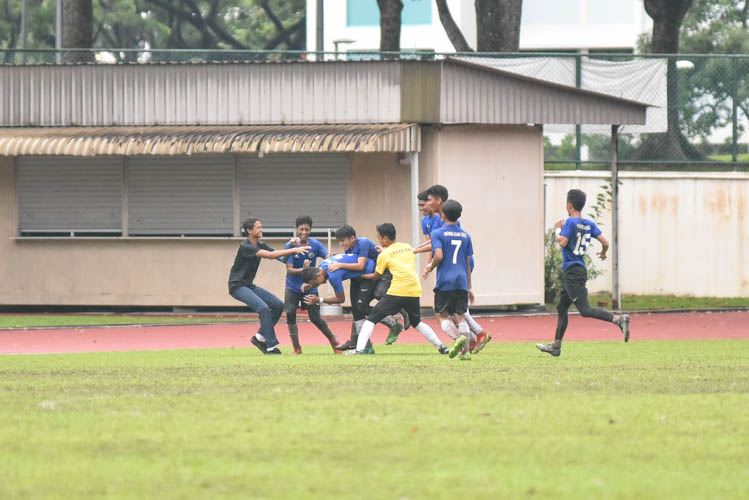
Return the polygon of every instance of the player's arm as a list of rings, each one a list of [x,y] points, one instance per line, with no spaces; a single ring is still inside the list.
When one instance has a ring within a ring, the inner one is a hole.
[[[304,299],[305,303],[309,305],[314,304],[340,304],[345,302],[345,291],[340,291],[334,296],[322,297],[315,295],[309,294],[305,295]]]
[[[557,241],[561,248],[565,248],[569,242],[569,238],[560,234],[564,224],[564,220],[560,220],[555,223],[554,227],[556,231],[556,237]]]
[[[373,273],[363,274],[360,277],[363,279],[371,280],[375,279],[378,279],[382,276],[376,271],[371,272]]]
[[[432,245],[431,244],[431,240],[430,233],[426,235],[427,240],[416,247],[413,251],[415,253],[423,253],[431,250]]]
[[[469,302],[473,303],[475,298],[472,289],[472,280],[471,259],[470,255],[466,257],[467,261],[466,263],[468,288],[468,292]]]
[[[423,278],[426,279],[427,275],[435,268],[439,266],[443,259],[443,253],[442,248],[436,248],[432,257],[431,261],[426,264],[423,274]]]
[[[309,252],[310,248],[309,246],[303,246],[301,247],[295,247],[282,250],[268,250],[264,249],[258,250],[256,255],[261,258],[272,259],[276,259],[296,253],[305,253]]]
[[[604,234],[600,234],[595,238],[601,243],[602,247],[601,251],[597,253],[597,254],[601,260],[606,260],[607,256],[607,252],[609,247],[609,243],[607,239],[602,235]]]
[[[367,260],[367,257],[359,256],[356,263],[343,263],[336,261],[332,262],[327,269],[331,272],[342,269],[353,271],[363,271],[365,268]]]

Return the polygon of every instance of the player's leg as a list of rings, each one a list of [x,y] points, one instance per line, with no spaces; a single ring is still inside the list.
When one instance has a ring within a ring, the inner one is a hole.
[[[482,350],[491,339],[492,338],[491,334],[483,329],[475,320],[470,313],[470,310],[466,310],[465,317],[471,332],[474,336],[474,340],[470,347],[470,352],[474,354]]]
[[[630,319],[628,315],[616,315],[611,312],[604,309],[591,307],[588,300],[588,293],[586,285],[587,277],[587,272],[585,268],[576,265],[570,267],[564,274],[566,285],[568,289],[568,293],[575,304],[582,317],[592,318],[616,324],[621,330],[624,336],[625,343],[629,340],[630,331],[629,326]]]
[[[298,327],[296,321],[296,314],[302,294],[301,294],[289,289],[285,289],[284,305],[284,309],[286,316],[286,321],[289,332],[290,339],[292,343],[293,349],[295,354],[301,354],[302,352],[298,336]]]
[[[388,310],[392,308],[394,302],[391,296],[386,295],[372,308],[365,319],[357,321],[359,327],[357,343],[355,349],[346,352],[349,354],[363,354],[370,340],[375,324],[380,321],[389,314]]]
[[[341,351],[336,348],[338,341],[325,320],[321,317],[319,304],[312,304],[307,306],[307,308],[311,322],[320,330],[329,342],[335,353],[340,353]]]
[[[447,354],[450,350],[439,338],[431,327],[421,320],[421,314],[420,301],[419,297],[404,297],[400,299],[400,308],[404,310],[408,316],[410,324],[435,347],[436,347],[441,354]]]
[[[354,318],[351,327],[350,338],[345,342],[336,346],[337,350],[346,351],[355,348],[358,334],[358,331],[356,327],[356,323],[359,319],[363,319],[364,317],[359,318],[358,309],[358,299],[360,287],[360,278],[353,278],[349,280],[349,294],[352,314]]]
[[[271,309],[262,296],[256,293],[258,287],[251,288],[242,286],[236,289],[231,292],[232,297],[239,301],[244,303],[254,312],[258,313],[260,320],[260,327],[256,335],[252,337],[251,342],[265,354],[280,354],[281,351],[276,347],[278,343],[273,326],[273,315]],[[283,304],[278,299],[274,299],[280,303],[280,308],[283,309]]]
[[[387,292],[392,281],[392,274],[388,268],[385,271],[378,281],[375,288],[374,297],[377,300],[382,299]],[[401,309],[400,313],[403,319],[403,328],[398,330],[397,335],[394,331],[393,327],[385,343],[389,345],[395,342],[400,332],[409,328],[410,324],[407,313]]]
[[[275,347],[278,343],[274,327],[279,320],[283,312],[284,307],[284,303],[278,298],[270,292],[260,287],[255,286],[253,292],[267,305],[271,319],[267,329],[273,340],[273,345],[266,341],[268,348]]]
[[[458,340],[459,335],[457,327],[448,311],[449,301],[450,300],[449,293],[445,291],[437,290],[434,296],[434,309],[436,318],[440,326],[444,333],[454,340]]]
[[[563,285],[560,294],[559,302],[557,306],[557,310],[558,316],[554,342],[550,344],[536,344],[536,347],[543,352],[549,353],[554,356],[559,356],[561,352],[561,346],[562,340],[567,328],[568,322],[568,311],[570,306],[572,305],[572,301],[568,294],[566,287],[564,285],[564,277],[563,279]]]
[[[458,333],[467,339],[466,345],[464,346],[461,358],[467,360],[471,358],[470,347],[473,343],[473,336],[465,318],[465,314],[468,308],[468,294],[467,290],[454,290],[450,292],[451,296],[450,304],[447,311],[452,315],[458,325]]]

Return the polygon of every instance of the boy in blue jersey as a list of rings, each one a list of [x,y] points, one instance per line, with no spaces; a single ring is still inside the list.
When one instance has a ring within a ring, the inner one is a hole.
[[[301,272],[301,278],[304,283],[302,290],[312,289],[329,281],[335,293],[334,297],[322,297],[318,295],[306,295],[304,299],[308,305],[325,303],[332,304],[342,304],[345,300],[345,292],[343,286],[343,281],[352,280],[373,272],[375,268],[375,262],[371,259],[367,258],[364,262],[361,270],[352,270],[339,266],[358,263],[359,257],[353,254],[337,254],[329,257],[322,261],[319,268],[307,267]],[[370,341],[366,347],[366,354],[375,354]],[[335,348],[340,350],[341,345]]]
[[[351,307],[354,320],[352,327],[350,340],[336,347],[341,350],[349,350],[355,347],[358,334],[358,329],[371,309],[370,302],[375,298],[382,298],[389,287],[392,275],[388,273],[378,279],[365,279],[357,277],[351,279],[350,286]],[[338,242],[347,254],[356,256],[357,260],[353,263],[335,262],[331,264],[330,271],[345,269],[351,271],[362,271],[367,260],[377,261],[379,253],[374,243],[366,237],[357,237],[355,230],[351,225],[344,225],[337,230],[335,235]],[[380,322],[390,328],[387,343],[395,342],[403,328],[392,316],[386,316]]]
[[[447,200],[443,206],[445,224],[431,233],[433,253],[431,261],[426,265],[423,275],[425,279],[433,269],[437,267],[437,279],[435,288],[434,309],[437,319],[446,333],[455,339],[453,320],[458,326],[458,334],[455,344],[448,354],[451,358],[455,357],[460,349],[464,349],[460,359],[471,360],[471,354],[468,350],[472,337],[465,315],[468,309],[468,303],[474,300],[471,283],[471,258],[473,254],[472,240],[469,234],[457,224],[462,212],[462,205],[454,200]]]
[[[426,203],[423,212],[425,214],[422,220],[422,232],[427,237],[426,241],[417,247],[414,251],[415,253],[428,252],[432,253],[432,233],[444,226],[445,220],[443,209],[443,205],[448,199],[449,194],[447,188],[441,185],[433,185],[424,192],[426,196]],[[474,319],[471,315],[469,309],[465,313],[466,320],[473,335],[473,341],[469,343],[469,351],[474,354],[482,350],[491,339],[491,335],[482,328]],[[455,340],[459,336],[454,327],[447,330],[442,329]],[[470,270],[472,273],[474,266],[474,261],[471,257]],[[460,228],[460,222],[456,223]]]
[[[286,249],[301,246],[310,246],[308,254],[294,254],[288,257],[284,307],[287,325],[295,354],[303,354],[298,335],[298,326],[296,322],[296,315],[297,309],[301,303],[301,308],[308,311],[310,320],[326,337],[335,353],[342,353],[334,347],[339,343],[327,324],[320,314],[320,307],[317,303],[308,305],[303,299],[307,294],[319,295],[316,287],[305,292],[301,291],[303,283],[301,276],[303,270],[310,267],[314,267],[318,257],[324,259],[328,257],[329,253],[319,240],[309,237],[313,222],[310,216],[298,216],[295,222],[296,237],[285,245]]]
[[[558,357],[561,353],[561,345],[568,323],[568,309],[574,302],[581,316],[614,323],[620,328],[624,336],[624,341],[628,342],[630,334],[630,319],[628,315],[616,315],[603,309],[591,307],[587,299],[588,292],[586,287],[587,275],[586,265],[583,259],[592,238],[598,239],[603,247],[597,255],[605,261],[609,244],[593,220],[583,218],[581,212],[585,204],[586,196],[584,192],[578,189],[573,189],[568,192],[566,208],[569,216],[565,221],[560,220],[555,225],[557,232],[557,240],[562,250],[563,259],[562,290],[557,308],[558,319],[554,342],[550,344],[536,344],[538,350]]]

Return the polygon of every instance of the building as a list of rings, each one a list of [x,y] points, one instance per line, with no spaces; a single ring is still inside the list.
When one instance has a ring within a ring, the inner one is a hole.
[[[543,302],[543,123],[643,124],[647,105],[451,59],[435,61],[298,62],[235,64],[50,65],[6,67],[0,75],[0,230],[0,305],[238,306],[227,292],[227,276],[238,244],[240,222],[250,215],[262,219],[270,246],[280,247],[292,233],[294,217],[310,213],[320,237],[346,221],[371,238],[376,224],[389,220],[397,226],[400,240],[416,243],[420,238],[415,196],[434,182],[444,184],[464,206],[463,225],[473,234],[477,261],[474,289],[479,307]],[[269,261],[262,266],[257,283],[281,294],[285,267]]]
[[[652,31],[652,21],[645,11],[642,0],[524,0],[521,22],[520,49],[524,51],[574,51],[633,52],[640,34]],[[317,43],[318,23],[318,4],[324,5],[322,21],[325,51],[377,51],[380,43],[379,14],[376,0],[307,0],[307,50],[320,50]],[[449,53],[455,51],[440,22],[435,0],[404,0],[402,15],[401,50],[427,51]],[[471,47],[476,47],[476,16],[474,2],[458,0],[447,0],[451,14]]]

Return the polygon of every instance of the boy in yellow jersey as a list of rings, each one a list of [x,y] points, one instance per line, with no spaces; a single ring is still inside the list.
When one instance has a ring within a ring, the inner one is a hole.
[[[412,247],[406,243],[396,242],[396,227],[391,223],[384,223],[376,226],[378,243],[384,248],[378,256],[374,274],[361,276],[366,279],[374,279],[379,277],[388,269],[392,275],[392,279],[389,289],[382,299],[376,304],[362,324],[356,347],[345,354],[363,354],[366,346],[372,334],[375,324],[387,315],[395,314],[402,309],[407,313],[411,325],[439,350],[440,354],[446,354],[450,351],[439,339],[433,330],[425,323],[420,320],[420,299],[422,288],[415,267],[415,257]]]

